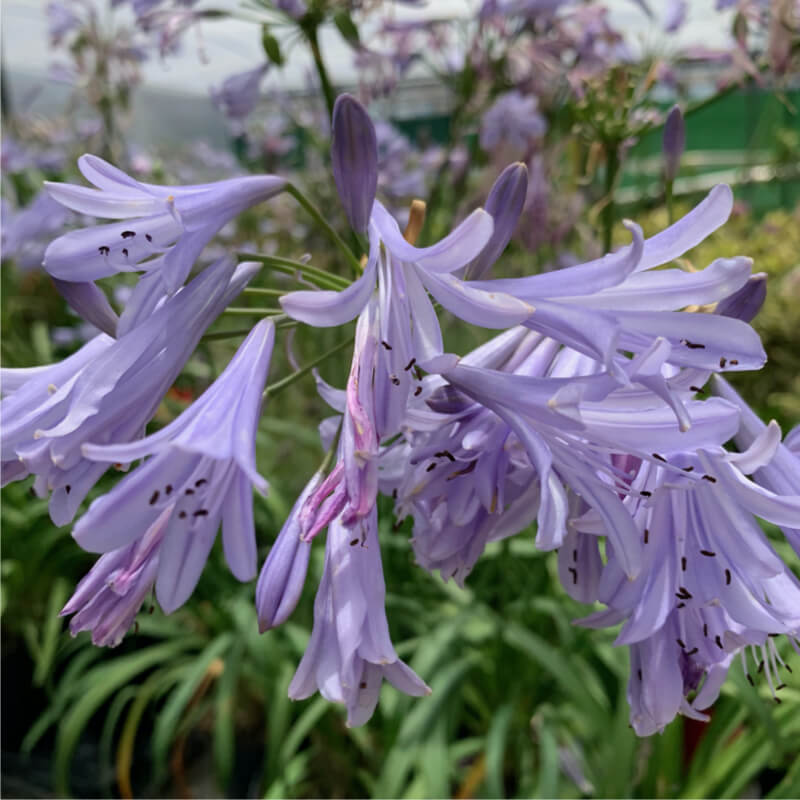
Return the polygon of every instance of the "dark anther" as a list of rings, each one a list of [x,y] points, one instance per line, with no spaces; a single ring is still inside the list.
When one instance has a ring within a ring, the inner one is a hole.
[[[362,689],[368,688],[367,687],[367,682],[363,681],[359,683],[359,687]]]
[[[677,609],[681,609],[685,607],[686,605],[686,603],[684,602],[680,602],[676,607]]]
[[[752,677],[749,673],[746,673],[746,677],[751,686],[755,686],[755,683]]]
[[[420,395],[422,391],[422,387],[421,386],[417,386],[414,392],[414,395],[415,397]]]
[[[578,558],[578,553],[577,549],[573,549],[572,553],[572,557],[574,562],[577,562]]]
[[[779,637],[781,635],[777,633],[767,633],[768,637],[775,638]]]
[[[758,666],[757,671],[759,674],[763,672],[765,664],[765,662],[761,661]]]
[[[786,684],[782,683],[776,686],[776,691],[782,690],[782,689],[786,688]]]
[[[165,494],[168,495],[172,493],[173,488],[171,484],[167,484],[165,488]]]
[[[393,524],[392,529],[394,531],[399,531],[403,524],[403,521],[399,520]]]
[[[188,495],[192,495],[195,493],[193,488],[188,488],[185,490],[185,494]]]
[[[657,453],[652,453],[653,458],[665,463],[668,462],[666,458]]]
[[[725,579],[726,585],[730,585],[732,576],[731,577],[731,573],[730,569],[725,568]]]
[[[702,477],[702,479],[707,481],[711,483],[716,483],[717,479],[711,475],[705,474]]]
[[[423,379],[423,374],[421,368],[417,365],[415,365],[414,371],[416,379],[420,381]]]
[[[360,539],[357,538],[353,539],[349,542],[350,546],[354,546],[358,544],[359,540]]]
[[[705,349],[705,345],[692,342],[686,339],[682,339],[680,342],[690,349]]]
[[[681,569],[682,571],[686,571],[687,567],[687,559],[684,555],[681,558]]]
[[[398,491],[396,488],[392,490],[392,495],[391,493],[392,498],[396,500],[398,496]]]
[[[456,461],[455,457],[447,450],[442,450],[435,454],[436,457],[443,457],[448,459],[452,464]]]
[[[178,516],[182,519],[186,518],[187,514],[188,513],[184,510],[183,510],[179,512]]]
[[[432,462],[426,469],[426,472],[431,472],[436,466],[436,462]]]
[[[699,650],[699,648],[698,647],[694,647],[694,648],[686,653],[687,656],[691,656],[698,652]]]
[[[145,236],[145,237],[148,242],[152,242],[152,237],[151,235],[146,233]]]
[[[737,359],[731,359],[729,362],[730,365],[738,365],[739,363]]]
[[[412,369],[412,368],[416,362],[416,358],[412,358],[409,362],[404,368],[404,371],[408,371]]]
[[[643,679],[642,671],[643,670],[639,669],[637,671],[637,676],[640,681]]]
[[[706,550],[700,550],[701,555],[708,557],[715,557],[715,554],[716,555],[714,551]]]
[[[136,620],[134,624],[133,633],[134,635],[138,634],[139,630],[139,622],[137,621]]]
[[[644,544],[647,544],[649,541],[649,529],[644,529]]]
[[[704,623],[703,628],[703,633],[704,637],[708,637],[708,624],[706,623]]]
[[[784,664],[785,667],[790,674],[794,671],[792,669],[788,664]]]
[[[692,472],[694,469],[694,467],[692,466],[688,466],[681,469],[684,469],[682,470],[688,473]]]
[[[97,248],[99,249],[98,250],[101,255],[106,256],[109,254],[110,250],[111,249],[107,246],[101,246]]]
[[[390,374],[390,380],[393,385],[398,386],[400,385],[400,380],[396,375],[392,374],[391,376]]]
[[[473,460],[464,468],[455,472],[448,476],[447,481],[451,480],[457,477],[465,475],[471,473],[475,469],[477,461]]]
[[[697,392],[701,392],[703,391],[702,387],[700,387],[692,385],[692,386],[689,387],[691,391]]]
[[[573,584],[576,585],[578,581],[578,576],[577,571],[575,568],[571,567],[567,569],[571,573],[573,580]]]
[[[686,648],[686,646],[682,639],[678,638],[676,640],[681,649],[685,650]]]
[[[720,357],[719,364],[720,368],[724,368],[726,366],[727,360],[725,357]]]
[[[155,490],[152,495],[149,501],[149,505],[154,505],[157,501],[159,497],[159,491]]]
[[[203,478],[202,478],[195,481],[195,487],[199,487],[207,483],[207,479]]]
[[[148,609],[147,613],[149,614],[147,615],[152,615],[154,612],[155,608],[154,604],[151,604]]]
[[[392,346],[387,343],[389,342],[383,341],[381,343],[384,348],[388,351],[390,351],[392,350]]]
[[[782,702],[782,700],[781,699],[777,697],[773,697],[774,700],[776,704],[781,704]]]
[[[714,640],[716,644],[720,649],[724,649],[724,646],[722,642],[721,638],[718,634]]]
[[[65,485],[64,489],[65,489],[66,494],[69,494],[71,491],[71,485]]]
[[[194,518],[195,517],[207,516],[209,512],[207,510],[203,509],[197,509],[193,514]]]
[[[122,232],[121,231],[121,236],[124,240],[125,239],[131,238],[136,236],[136,233],[133,231],[127,230]]]
[[[129,254],[129,252],[127,248],[122,248],[121,253],[126,257],[124,258],[128,258]]]
[[[639,492],[642,497],[648,498],[652,496],[651,492],[646,490],[643,490]]]

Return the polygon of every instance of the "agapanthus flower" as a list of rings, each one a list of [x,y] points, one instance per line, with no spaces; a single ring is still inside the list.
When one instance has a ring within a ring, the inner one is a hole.
[[[1,246],[3,260],[13,259],[18,267],[25,270],[37,268],[41,266],[47,243],[54,233],[63,227],[71,214],[45,192],[41,190],[27,207],[14,210],[3,201]]]
[[[3,484],[35,473],[34,491],[41,497],[51,491],[50,512],[55,524],[65,524],[72,519],[82,499],[115,459],[108,462],[86,460],[81,447],[87,443],[127,442],[141,435],[163,397],[194,350],[207,327],[235,297],[259,268],[256,264],[241,264],[237,269],[231,260],[222,260],[207,269],[154,311],[150,316],[114,340],[102,333],[62,363],[26,370],[0,369],[5,396],[0,407],[2,415]]]
[[[347,705],[347,726],[359,726],[371,718],[377,703],[382,682],[385,678],[398,689],[412,696],[429,695],[430,689],[397,655],[390,640],[385,611],[385,590],[377,531],[377,512],[375,508],[354,527],[346,525],[339,520],[333,521],[328,530],[324,571],[314,605],[314,624],[310,641],[288,690],[291,699],[304,699],[318,690],[327,700]]]
[[[61,611],[61,616],[73,615],[69,627],[73,636],[84,630],[91,631],[93,645],[113,647],[120,643],[131,626],[140,607],[152,590],[158,573],[160,548],[170,517],[170,509],[165,509],[141,537],[130,544],[101,556],[89,572],[81,581],[70,599]]]
[[[258,101],[261,82],[270,66],[265,63],[253,69],[230,76],[217,88],[211,90],[211,96],[214,103],[228,117],[232,120],[240,122],[253,111]]]
[[[96,156],[84,155],[77,161],[81,172],[96,188],[56,183],[46,183],[50,195],[64,206],[89,215],[123,221],[68,232],[51,243],[45,254],[44,268],[55,277],[70,281],[93,280],[124,271],[158,271],[167,291],[172,294],[183,284],[199,254],[224,225],[246,209],[272,197],[286,187],[285,179],[270,175],[239,177],[214,183],[183,186],[160,186],[139,182]]]
[[[505,145],[520,157],[528,151],[532,142],[543,137],[547,130],[547,122],[538,109],[538,99],[531,95],[526,96],[517,90],[512,90],[498,97],[482,118],[480,137],[481,147],[488,152]]]
[[[256,574],[256,548],[252,504],[252,487],[266,493],[267,482],[258,474],[255,461],[255,438],[274,339],[274,325],[265,319],[255,326],[218,379],[174,421],[157,432],[135,442],[103,445],[85,444],[82,453],[92,461],[127,463],[150,455],[145,462],[125,477],[107,494],[95,500],[73,529],[73,536],[83,548],[93,552],[109,553],[125,547],[143,536],[163,513],[169,512],[159,549],[155,586],[157,601],[168,614],[184,604],[194,589],[221,524],[224,554],[233,574],[241,581],[251,580]]]

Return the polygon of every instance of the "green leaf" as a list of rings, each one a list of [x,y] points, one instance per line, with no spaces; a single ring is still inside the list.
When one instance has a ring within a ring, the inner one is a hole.
[[[272,63],[281,66],[284,62],[283,57],[278,40],[269,32],[268,26],[264,25],[262,28],[262,46],[267,57]]]
[[[334,14],[333,21],[343,38],[352,46],[358,46],[360,43],[360,36],[356,25],[347,11],[343,10]]]
[[[214,757],[219,783],[223,788],[227,787],[232,772],[235,759],[235,714],[236,690],[239,678],[245,646],[243,640],[237,639],[225,660],[223,672],[217,684],[215,703],[216,711],[214,723],[213,738]]]
[[[513,713],[513,708],[511,704],[505,704],[496,711],[493,717],[486,740],[486,788],[488,797],[499,798],[505,797],[504,765],[507,740]]]

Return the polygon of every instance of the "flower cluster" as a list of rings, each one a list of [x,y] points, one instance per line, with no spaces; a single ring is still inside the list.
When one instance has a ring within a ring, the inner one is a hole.
[[[413,517],[412,548],[419,566],[463,585],[487,544],[536,526],[536,545],[556,552],[563,589],[579,602],[603,604],[580,623],[592,627],[621,626],[616,644],[630,648],[630,723],[641,736],[660,730],[678,713],[703,719],[737,653],[752,680],[748,656],[777,693],[785,667],[774,637],[800,637],[800,584],[757,522],[772,521],[800,554],[800,430],[782,439],[776,423],[763,424],[722,377],[725,372],[758,369],[767,359],[750,322],[764,297],[764,281],[747,257],[720,258],[692,272],[672,264],[724,223],[732,209],[732,191],[721,184],[684,217],[649,239],[629,221],[630,244],[600,258],[552,272],[510,278],[492,277],[527,201],[529,172],[520,162],[505,168],[485,203],[436,244],[417,247],[425,204],[413,203],[405,231],[379,200],[379,139],[364,107],[344,94],[333,109],[332,173],[355,240],[369,242],[354,283],[331,275],[318,287],[282,294],[282,312],[299,323],[325,328],[357,320],[351,366],[344,390],[317,379],[318,392],[337,414],[320,428],[329,455],[300,494],[268,555],[255,588],[259,625],[263,632],[286,621],[301,597],[314,540],[326,530],[324,569],[316,596],[312,636],[288,692],[296,700],[318,692],[346,706],[348,725],[364,724],[376,708],[383,679],[414,697],[431,690],[397,655],[388,632],[377,506],[379,493],[393,499],[396,518]],[[143,185],[95,157],[83,156],[79,167],[97,189],[55,184],[47,189],[58,202],[83,213],[122,221],[70,232],[50,244],[43,262],[72,306],[104,331],[59,365],[3,371],[3,482],[35,474],[35,491],[50,498],[53,520],[66,525],[106,468],[143,461],[76,521],[72,535],[83,548],[102,555],[65,607],[72,631],[90,630],[95,644],[118,644],[151,589],[167,614],[184,604],[197,584],[220,525],[225,558],[237,579],[250,581],[258,571],[251,489],[268,490],[256,467],[255,440],[276,328],[268,318],[256,323],[220,377],[173,422],[145,437],[145,426],[208,326],[248,282],[258,265],[219,260],[185,283],[205,246],[227,221],[285,188],[276,176],[247,177],[187,187]],[[436,304],[470,325],[501,331],[463,357],[446,350]],[[119,318],[93,281],[122,270],[143,273]],[[527,104],[514,137],[521,149],[542,130],[535,105]],[[511,95],[498,101],[485,134],[491,135],[518,101]],[[496,14],[503,3],[485,4],[485,14]]]

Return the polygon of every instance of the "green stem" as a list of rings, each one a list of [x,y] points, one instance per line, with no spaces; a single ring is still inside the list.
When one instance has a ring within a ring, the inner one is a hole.
[[[260,262],[265,266],[278,272],[295,277],[298,273],[303,275],[305,279],[318,284],[325,288],[340,290],[349,286],[351,282],[341,276],[337,276],[301,262],[274,256],[266,256],[245,252],[238,252],[237,257],[244,260]]]
[[[241,316],[266,316],[275,317],[279,316],[284,317],[282,309],[278,308],[256,308],[234,307],[228,307],[222,313],[226,315]]]
[[[243,290],[243,294],[247,295],[256,296],[283,297],[287,293],[285,290],[259,287],[248,287]]]
[[[605,183],[605,205],[602,211],[603,243],[604,252],[608,253],[611,249],[613,228],[615,215],[614,193],[620,165],[617,142],[615,141],[606,144],[607,156]]]
[[[264,394],[265,399],[272,397],[307,374],[313,369],[325,361],[331,356],[351,345],[355,336],[351,337],[332,348],[304,367],[292,373],[275,383],[270,385],[265,389]]]
[[[204,335],[200,341],[204,342],[222,340],[228,338],[243,336],[245,336],[251,332],[252,328],[248,328],[244,329],[240,329],[216,332]]]
[[[326,234],[347,259],[348,263],[356,276],[360,275],[361,271],[361,266],[359,260],[350,248],[327,221],[319,210],[295,185],[290,183],[286,189],[287,193],[294,197],[298,202],[323,230]]]
[[[335,92],[331,83],[322,57],[322,53],[319,45],[317,27],[316,23],[307,25],[302,27],[308,42],[320,81],[322,90],[324,95],[329,116],[332,119],[335,100]]]
[[[665,198],[669,225],[673,224],[674,220],[673,188],[673,180],[667,180],[665,183]]]

